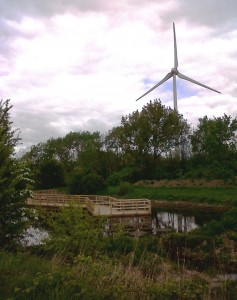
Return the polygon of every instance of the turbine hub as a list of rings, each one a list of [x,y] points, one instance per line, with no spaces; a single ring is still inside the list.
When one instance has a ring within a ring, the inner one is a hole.
[[[176,74],[174,75],[178,75],[178,72],[179,74],[177,67],[176,69],[175,67],[171,69],[171,73]]]

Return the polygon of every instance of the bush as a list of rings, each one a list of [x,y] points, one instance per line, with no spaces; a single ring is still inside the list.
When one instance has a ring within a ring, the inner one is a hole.
[[[107,251],[114,253],[112,254],[116,253],[122,255],[128,254],[134,250],[134,244],[135,246],[134,240],[133,238],[125,235],[121,233],[117,233],[108,239]]]
[[[225,231],[224,227],[221,222],[215,221],[217,220],[212,220],[206,227],[207,232],[210,236],[214,235],[218,235],[224,232]]]
[[[94,172],[88,173],[88,174],[83,172],[82,170],[78,170],[76,173],[72,174],[71,178],[69,180],[69,185],[68,183],[69,188],[69,192],[72,194],[96,194],[101,192],[106,189],[106,184],[104,178]]]
[[[93,172],[87,175],[82,178],[81,187],[80,186],[81,193],[86,194],[96,194],[101,192],[106,188],[106,184],[104,178],[101,176]]]
[[[133,183],[140,179],[139,174],[140,174],[140,170],[138,168],[134,167],[128,167],[116,172],[115,172],[108,177],[107,182],[110,185],[114,186],[118,185],[122,182],[126,181],[127,182]]]
[[[223,217],[222,223],[224,227],[228,230],[228,229],[237,230],[237,208],[234,208],[230,210],[225,213]]]
[[[82,207],[66,207],[68,208],[63,208],[56,214],[50,214],[50,212],[42,212],[40,216],[42,225],[46,224],[49,237],[45,239],[43,244],[40,247],[42,252],[48,255],[52,255],[55,253],[62,255],[68,262],[72,262],[75,257],[79,254],[87,253],[87,255],[91,255],[100,251],[106,241],[103,237],[105,222],[105,218],[96,218],[92,216],[86,211],[84,211]]]
[[[127,182],[123,182],[123,184],[122,182],[118,188],[117,195],[122,196],[126,195],[124,194],[132,193],[134,190],[134,186],[131,184]]]
[[[119,185],[120,181],[121,183],[121,178],[119,172],[116,172],[112,174],[108,177],[107,181],[108,185],[115,186]]]
[[[62,163],[61,163],[54,159],[50,159],[52,160],[43,161],[40,166],[38,174],[36,176],[36,188],[47,189],[55,188],[57,187],[61,187],[65,185],[64,176],[64,169]]]

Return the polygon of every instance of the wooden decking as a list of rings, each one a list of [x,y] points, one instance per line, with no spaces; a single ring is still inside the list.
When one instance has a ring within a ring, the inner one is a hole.
[[[59,193],[52,191],[43,191],[33,192],[32,198],[28,198],[26,202],[28,206],[35,207],[42,207],[54,209],[57,209],[61,207],[68,207],[70,206],[77,207],[81,206],[87,209],[92,215],[97,216],[106,216],[110,217],[123,216],[142,216],[151,215],[151,201],[147,199],[119,199],[108,196],[84,195],[70,195]]]

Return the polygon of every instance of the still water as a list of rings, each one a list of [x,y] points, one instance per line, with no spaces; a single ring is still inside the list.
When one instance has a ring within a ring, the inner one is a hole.
[[[165,229],[169,228],[175,231],[180,232],[187,232],[192,230],[198,227],[198,226],[195,221],[195,217],[193,216],[186,216],[180,213],[166,212],[156,212],[155,216],[152,219],[152,224],[153,232],[156,233],[158,229]]]
[[[21,243],[27,246],[39,245],[43,243],[44,239],[48,237],[49,235],[47,231],[37,228],[31,226],[27,229],[26,229],[22,239],[21,238]]]
[[[188,232],[194,229],[204,225],[214,219],[217,220],[220,218],[220,214],[212,213],[209,212],[207,213],[200,211],[164,211],[156,209],[153,209],[152,214],[152,224],[153,232],[155,233],[161,229],[171,229],[177,232]]]

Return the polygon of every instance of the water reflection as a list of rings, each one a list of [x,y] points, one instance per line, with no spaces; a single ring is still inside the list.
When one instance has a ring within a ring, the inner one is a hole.
[[[43,243],[44,239],[48,237],[49,236],[48,232],[42,229],[36,228],[32,226],[30,226],[25,232],[21,241],[21,243],[27,246],[39,245]]]
[[[167,230],[172,230],[178,232],[188,232],[206,224],[208,224],[212,220],[220,220],[222,214],[216,212],[192,211],[178,211],[180,210],[166,211],[156,208],[152,210],[152,230],[154,234]]]
[[[129,233],[136,231],[137,232],[148,232],[155,234],[168,232],[172,231],[181,232],[188,232],[198,227],[195,216],[183,214],[182,212],[175,212],[159,211],[155,210],[157,211],[153,211],[152,215],[145,216],[121,217],[113,217],[108,219],[107,229],[110,231],[116,231],[119,225],[120,225]]]
[[[180,213],[174,212],[156,212],[154,216],[153,214],[152,221],[152,225],[153,233],[157,233],[161,229],[171,229],[177,232],[187,232],[192,230],[198,227],[198,226],[195,221],[195,217],[194,216],[190,216],[184,215]]]

